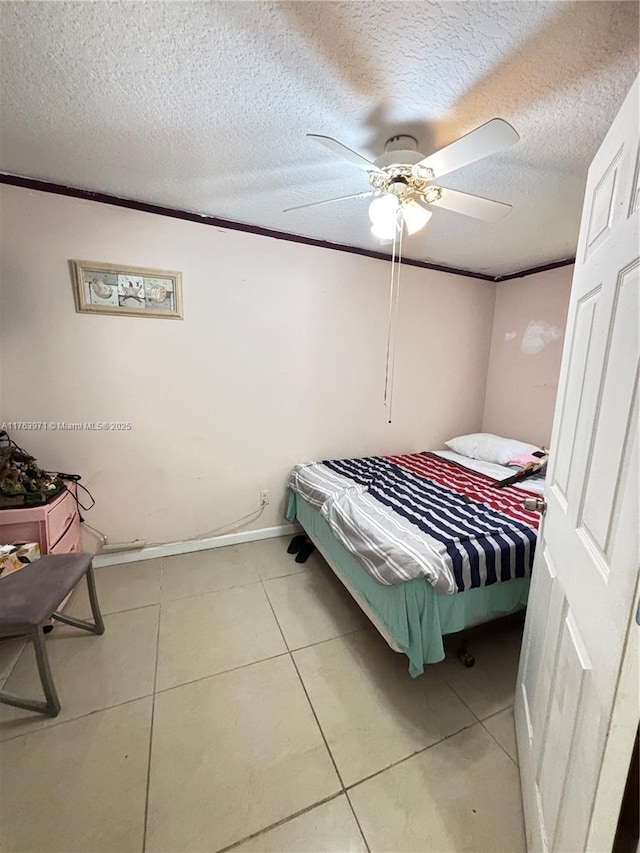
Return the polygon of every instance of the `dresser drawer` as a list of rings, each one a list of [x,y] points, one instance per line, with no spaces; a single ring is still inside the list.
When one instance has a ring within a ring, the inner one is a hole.
[[[75,517],[64,535],[60,538],[58,542],[49,549],[49,554],[77,553],[81,551],[80,540],[80,527],[78,514],[76,513]]]
[[[66,493],[65,497],[51,507],[46,516],[48,551],[53,551],[55,546],[68,529],[71,523],[77,515],[77,505],[75,499],[72,494]],[[55,550],[59,553],[59,548]]]
[[[0,520],[0,544],[10,544],[16,542],[38,542],[41,547],[41,554],[45,553],[43,546],[46,541],[46,525],[43,517],[41,521],[36,520],[23,522],[16,520],[9,523]]]

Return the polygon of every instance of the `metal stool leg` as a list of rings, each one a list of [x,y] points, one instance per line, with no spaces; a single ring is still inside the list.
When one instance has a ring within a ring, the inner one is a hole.
[[[32,636],[39,673],[46,700],[46,713],[53,717],[57,716],[60,710],[60,703],[52,677],[46,647],[46,638],[41,625],[32,630]]]
[[[91,562],[85,576],[87,584],[93,619],[93,623],[73,617],[69,616],[57,611],[52,614],[53,618],[63,623],[100,635],[104,633],[104,624],[98,601],[93,566]]]
[[[96,629],[97,634],[104,634],[104,624],[98,601],[93,566],[91,562],[86,574],[86,578],[93,619]]]
[[[58,716],[60,709],[60,703],[51,674],[46,646],[46,639],[42,630],[43,625],[30,628],[30,632],[33,644],[39,673],[46,702],[21,698],[8,693],[0,692],[0,702],[5,704],[23,709],[45,713],[52,717]]]

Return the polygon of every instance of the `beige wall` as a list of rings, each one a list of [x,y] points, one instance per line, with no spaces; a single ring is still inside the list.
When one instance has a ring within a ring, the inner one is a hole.
[[[296,462],[330,457],[420,450],[439,446],[451,435],[480,429],[495,291],[493,283],[403,266],[394,421],[390,426],[382,403],[390,265],[382,261],[6,186],[0,189],[2,244],[2,419],[33,421],[131,421],[131,432],[19,432],[14,437],[47,467],[80,473],[98,502],[86,519],[116,540],[171,541],[207,532],[255,509],[260,488],[271,489],[272,503],[253,527],[282,524],[286,476]],[[68,262],[72,258],[182,270],[186,320],[176,321],[77,314],[74,308]]]
[[[573,265],[501,283],[497,287],[483,422],[483,430],[549,447],[573,270]]]

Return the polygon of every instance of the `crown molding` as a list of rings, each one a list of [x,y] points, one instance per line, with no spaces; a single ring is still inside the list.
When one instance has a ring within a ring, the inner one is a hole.
[[[21,188],[86,200],[153,214],[246,233],[363,256],[390,262],[390,255],[363,248],[336,243],[219,218],[145,202],[139,201],[22,176],[0,173],[0,183]],[[566,259],[541,266],[498,276],[494,276],[434,263],[403,257],[402,264],[492,282],[500,282],[541,272],[572,264],[574,259]]]
[[[563,267],[575,264],[575,257],[572,257],[539,266],[525,269],[500,276],[496,276],[493,280],[496,282],[503,282]]]

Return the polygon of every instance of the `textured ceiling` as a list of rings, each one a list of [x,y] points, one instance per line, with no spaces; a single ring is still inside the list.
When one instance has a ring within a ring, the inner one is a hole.
[[[572,256],[575,249],[586,169],[638,70],[638,5],[634,2],[382,2],[0,2],[2,91],[0,122],[0,170],[336,242],[381,250],[369,229],[366,200],[355,200],[313,210],[284,214],[282,208],[367,189],[366,174],[304,138],[307,131],[329,135],[374,158],[382,152],[386,138],[401,132],[415,135],[425,155],[496,115],[511,121],[522,141],[510,150],[446,176],[441,184],[512,203],[515,210],[501,223],[490,225],[437,209],[427,228],[406,242],[406,253],[413,258],[498,275]]]

